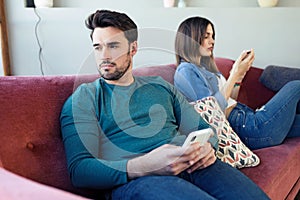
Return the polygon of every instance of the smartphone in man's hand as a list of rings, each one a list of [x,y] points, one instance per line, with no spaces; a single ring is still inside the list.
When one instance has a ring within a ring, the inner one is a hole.
[[[206,128],[208,129],[204,129],[191,132],[187,137],[182,147],[186,147],[191,144],[195,142],[199,142],[202,147],[214,133],[212,129],[210,128]]]

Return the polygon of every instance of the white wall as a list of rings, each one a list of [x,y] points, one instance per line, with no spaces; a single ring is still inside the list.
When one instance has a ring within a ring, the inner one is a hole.
[[[216,41],[215,56],[220,57],[236,58],[243,49],[255,48],[256,55],[255,66],[263,68],[269,64],[273,64],[294,67],[300,67],[300,28],[299,24],[300,18],[300,0],[280,0],[278,7],[272,8],[258,8],[256,0],[190,0],[186,2],[192,7],[184,8],[163,8],[162,0],[83,0],[54,0],[54,8],[40,8],[36,10],[42,19],[38,27],[37,32],[43,49],[42,54],[42,66],[46,75],[61,74],[96,73],[89,35],[89,31],[85,28],[84,21],[89,14],[97,9],[106,8],[125,12],[134,19],[140,29],[139,42],[139,52],[135,58],[135,67],[139,67],[157,64],[174,63],[175,59],[173,53],[174,35],[179,23],[187,17],[198,15],[209,18],[215,25],[216,31]],[[6,5],[9,30],[9,41],[13,75],[34,75],[41,74],[38,54],[39,50],[35,34],[35,26],[38,19],[32,8],[25,8],[23,2],[19,0],[7,0]]]

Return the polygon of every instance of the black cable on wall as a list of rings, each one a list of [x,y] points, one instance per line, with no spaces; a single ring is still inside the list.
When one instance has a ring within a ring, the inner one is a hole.
[[[41,74],[44,75],[43,65],[42,60],[42,47],[39,39],[38,32],[38,28],[41,21],[41,18],[37,11],[35,7],[33,8],[34,10],[35,15],[38,17],[38,20],[35,25],[35,35],[39,48],[38,56],[40,68]]]

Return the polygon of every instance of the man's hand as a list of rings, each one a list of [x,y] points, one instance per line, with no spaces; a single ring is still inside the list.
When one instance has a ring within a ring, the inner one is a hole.
[[[215,150],[214,150],[209,142],[208,142],[203,146],[201,147],[200,152],[200,159],[186,171],[189,173],[193,173],[192,172],[198,169],[202,169],[207,167],[211,165],[216,161]]]
[[[214,163],[216,159],[213,149],[209,143],[207,143],[201,147],[198,143],[194,143],[189,146],[185,148],[179,146],[171,145],[167,144],[157,148],[147,154],[143,156],[138,157],[128,161],[127,166],[128,175],[129,179],[131,179],[142,176],[151,175],[176,175],[187,169],[191,172],[199,168],[203,168],[208,166]]]

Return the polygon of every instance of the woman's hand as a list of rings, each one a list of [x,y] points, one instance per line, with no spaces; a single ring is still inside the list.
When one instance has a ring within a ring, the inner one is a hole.
[[[149,175],[176,175],[189,168],[190,172],[202,167],[206,167],[212,164],[216,159],[211,157],[212,146],[208,143],[201,147],[198,143],[194,143],[185,148],[178,146],[167,144],[157,148],[143,156],[138,157],[128,161],[127,166],[128,176],[130,179],[142,176]]]
[[[230,72],[233,77],[234,75],[235,82],[241,82],[246,74],[248,70],[249,70],[252,65],[255,58],[254,54],[254,50],[252,48],[249,53],[249,51],[243,51],[233,65],[231,72]]]
[[[236,99],[238,95],[238,91],[236,88],[234,91],[234,87],[235,83],[239,82],[243,82],[242,81],[247,72],[250,68],[253,63],[254,59],[254,51],[252,48],[248,54],[247,51],[243,51],[233,65],[228,78],[225,84],[220,90],[221,92],[224,96],[227,101],[230,97]]]

